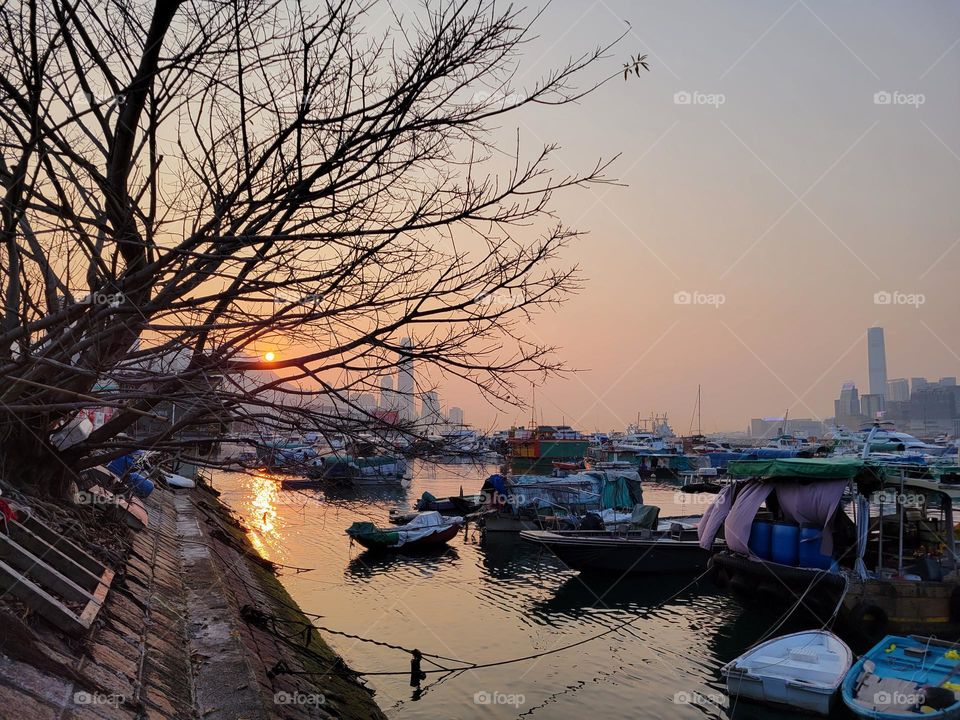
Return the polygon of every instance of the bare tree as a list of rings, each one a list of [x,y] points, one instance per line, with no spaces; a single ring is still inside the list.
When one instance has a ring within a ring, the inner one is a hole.
[[[510,402],[516,377],[558,370],[553,350],[527,338],[523,324],[536,309],[558,302],[578,284],[576,269],[557,264],[558,251],[576,234],[551,213],[552,195],[567,188],[605,181],[603,161],[579,175],[553,172],[553,145],[529,153],[497,128],[498,120],[529,105],[560,105],[576,101],[599,83],[576,89],[573,77],[604,56],[600,47],[521,87],[517,80],[523,46],[532,38],[522,12],[487,2],[432,3],[400,13],[394,3],[232,0],[198,3],[158,0],[154,6],[118,0],[0,0],[0,242],[4,312],[0,326],[0,440],[8,478],[62,491],[66,471],[98,463],[117,435],[165,400],[183,400],[190,409],[146,443],[168,445],[179,431],[217,416],[332,430],[342,419],[316,409],[317,393],[347,406],[406,356],[437,373],[468,378],[494,402]],[[84,406],[115,407],[115,415],[85,441],[59,452],[50,436]],[[262,358],[265,347],[277,353],[271,363]],[[252,382],[266,368],[278,375]]]

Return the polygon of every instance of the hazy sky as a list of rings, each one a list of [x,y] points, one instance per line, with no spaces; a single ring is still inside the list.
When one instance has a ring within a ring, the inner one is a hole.
[[[652,71],[639,79],[610,83],[581,104],[552,111],[531,110],[518,117],[523,142],[558,140],[569,168],[586,168],[599,156],[623,155],[612,171],[629,186],[582,191],[562,198],[562,219],[591,233],[569,250],[568,257],[583,267],[587,286],[560,311],[541,316],[530,332],[545,342],[563,345],[565,361],[584,372],[537,389],[537,406],[546,422],[565,420],[586,430],[622,427],[641,414],[668,411],[675,431],[688,432],[698,383],[703,385],[703,431],[745,429],[750,417],[779,415],[789,407],[791,416],[828,418],[842,382],[852,379],[866,393],[866,328],[878,324],[886,329],[888,377],[960,375],[957,269],[960,265],[960,84],[960,2],[666,2],[557,0],[546,9],[523,65],[529,78],[632,27],[611,58],[594,76],[618,69],[630,54],[648,53]],[[442,403],[463,405],[469,423],[503,425],[530,417],[528,412],[495,416],[474,391],[448,383]]]

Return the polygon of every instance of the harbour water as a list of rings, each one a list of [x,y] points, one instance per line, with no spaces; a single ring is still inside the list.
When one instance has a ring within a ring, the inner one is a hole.
[[[323,616],[317,624],[363,637],[475,663],[489,663],[541,653],[594,637],[631,619],[633,624],[568,650],[517,663],[447,675],[430,674],[418,693],[409,684],[410,655],[390,648],[327,634],[327,638],[353,669],[366,673],[399,673],[368,676],[378,703],[390,717],[408,720],[443,718],[779,718],[798,717],[743,702],[730,708],[718,669],[768,632],[779,621],[779,613],[744,607],[705,580],[690,588],[691,577],[592,578],[580,575],[513,535],[489,535],[484,542],[474,526],[453,540],[445,551],[425,556],[370,556],[348,540],[343,530],[359,519],[386,525],[389,508],[410,505],[425,489],[438,496],[475,492],[496,466],[416,464],[410,488],[395,491],[369,490],[327,496],[321,492],[281,490],[278,478],[264,474],[219,473],[214,480],[225,501],[245,519],[256,547],[270,561],[313,570],[299,574],[284,569],[281,580],[304,610]],[[661,506],[661,516],[701,512],[668,484],[646,483],[645,502]],[[780,632],[798,629],[787,624]]]

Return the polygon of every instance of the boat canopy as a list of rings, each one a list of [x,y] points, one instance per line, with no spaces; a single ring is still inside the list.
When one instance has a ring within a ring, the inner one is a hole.
[[[760,478],[766,480],[853,480],[866,465],[862,460],[855,458],[782,458],[765,460],[745,460],[731,461],[728,466],[728,472],[733,478]]]

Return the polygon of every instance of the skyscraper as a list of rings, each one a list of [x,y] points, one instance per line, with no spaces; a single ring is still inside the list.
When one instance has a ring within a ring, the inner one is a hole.
[[[909,381],[905,378],[898,378],[887,381],[887,400],[895,402],[906,402],[910,400],[910,388]]]
[[[379,409],[385,411],[391,411],[396,409],[396,401],[393,389],[393,381],[391,375],[386,375],[380,378],[380,400]]]
[[[464,414],[461,408],[455,406],[449,408],[449,421],[451,425],[458,426],[462,426],[464,422]]]
[[[396,388],[398,396],[397,400],[400,419],[408,421],[415,419],[414,393],[415,389],[414,360],[409,351],[413,346],[412,340],[404,337],[400,342],[400,351],[401,357],[398,367]]]
[[[443,420],[440,409],[439,397],[437,391],[428,391],[423,393],[421,403],[421,419],[425,424],[432,425],[442,424]]]
[[[868,348],[869,389],[871,395],[879,395],[885,397],[887,390],[887,377],[884,336],[883,328],[879,327],[868,328],[867,338]]]

